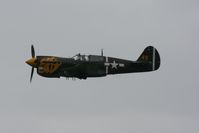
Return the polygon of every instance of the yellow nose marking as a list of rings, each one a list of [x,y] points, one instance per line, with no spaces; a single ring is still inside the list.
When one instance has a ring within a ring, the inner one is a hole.
[[[59,69],[59,68],[61,65],[62,64],[57,62],[59,61],[54,57],[47,57],[49,58],[44,58],[40,61],[40,65],[39,66],[43,68],[43,73],[48,74],[49,74],[49,75],[53,73],[58,69]]]
[[[27,59],[26,63],[33,67],[36,65],[36,58],[32,58],[28,60]]]

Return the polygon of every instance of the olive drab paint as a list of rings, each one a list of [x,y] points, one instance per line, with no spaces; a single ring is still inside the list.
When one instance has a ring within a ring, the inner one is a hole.
[[[26,63],[33,67],[32,68],[32,69],[30,81],[31,81],[33,76],[34,71],[35,67],[37,69],[37,73],[41,76],[51,78],[61,78],[59,77],[73,78],[86,79],[92,77],[103,77],[112,74],[136,73],[139,72],[148,72],[157,70],[160,66],[160,56],[158,52],[154,47],[150,46],[146,47],[144,51],[136,61],[134,61],[122,59],[111,57],[104,56],[103,51],[102,49],[101,54],[102,55],[84,55],[78,54],[71,58],[67,58],[52,56],[36,56],[35,58],[35,51],[33,45],[31,47],[32,58],[26,61]]]

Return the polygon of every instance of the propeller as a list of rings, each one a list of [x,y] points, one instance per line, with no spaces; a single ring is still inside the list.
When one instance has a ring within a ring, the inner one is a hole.
[[[35,58],[35,52],[34,47],[35,46],[31,45],[31,52],[32,58]],[[32,66],[31,74],[30,78],[30,82],[32,82],[32,80],[34,72],[34,67]]]
[[[35,66],[36,68],[36,63],[35,52],[34,47],[35,46],[31,45],[31,56],[33,57],[25,62],[30,65],[31,66],[32,66],[31,74],[30,78],[30,82],[31,82],[33,77],[34,71]]]

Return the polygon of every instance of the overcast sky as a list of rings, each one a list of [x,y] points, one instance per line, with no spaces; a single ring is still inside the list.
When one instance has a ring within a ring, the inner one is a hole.
[[[97,133],[181,133],[199,133],[199,84],[198,80],[199,68],[198,58],[199,42],[199,0],[0,0],[0,55],[1,59],[0,80],[0,132],[5,133]],[[140,55],[146,46],[151,45],[155,46],[158,50],[161,56],[161,67],[157,72],[146,73],[130,74],[109,76],[100,78],[84,80],[68,81],[63,78],[59,79],[49,79],[38,76],[35,72],[31,85],[29,82],[31,67],[25,64],[25,60],[31,57],[30,52],[31,43],[35,45],[36,55],[53,55],[66,57],[70,57],[79,52],[85,54],[99,54],[102,47],[106,56],[113,56],[126,59],[136,60]]]

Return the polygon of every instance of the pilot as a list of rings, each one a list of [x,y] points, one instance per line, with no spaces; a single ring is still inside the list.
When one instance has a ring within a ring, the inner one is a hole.
[[[78,54],[77,55],[77,60],[80,60],[81,58],[80,59],[81,55],[80,53]]]
[[[82,61],[86,61],[86,58],[84,54],[82,57]]]

